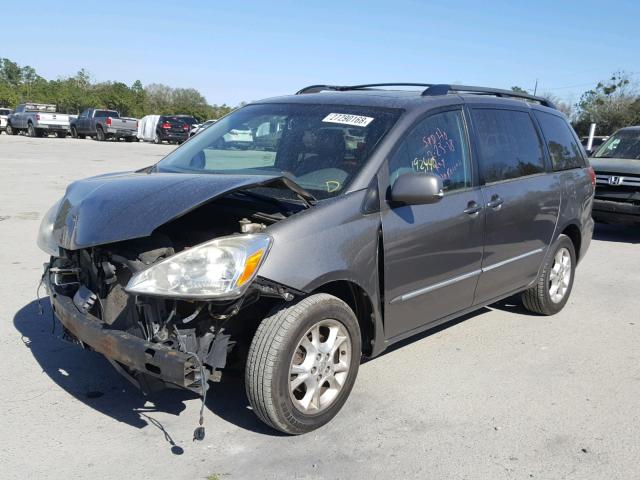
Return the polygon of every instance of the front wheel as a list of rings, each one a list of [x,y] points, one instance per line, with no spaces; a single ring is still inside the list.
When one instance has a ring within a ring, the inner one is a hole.
[[[559,312],[566,304],[571,292],[575,275],[576,255],[573,243],[567,235],[560,235],[552,247],[535,284],[522,294],[523,304],[527,310],[544,315],[552,315]]]
[[[317,294],[305,298],[295,304],[277,309],[261,322],[250,347],[245,375],[245,384],[248,398],[257,416],[267,424],[276,429],[289,434],[302,434],[318,428],[329,422],[344,405],[356,379],[361,355],[361,340],[358,322],[352,310],[342,300],[327,294]]]
[[[29,137],[30,137],[34,138],[38,136],[37,132],[35,128],[32,123],[29,123],[28,126],[27,132]]]
[[[17,129],[15,129],[10,125],[12,124],[7,124],[6,129],[6,133],[9,135],[16,135],[19,133]]]

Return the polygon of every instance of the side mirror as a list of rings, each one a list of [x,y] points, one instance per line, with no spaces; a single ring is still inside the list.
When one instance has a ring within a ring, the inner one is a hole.
[[[391,192],[391,201],[410,205],[431,204],[439,201],[444,197],[443,188],[443,182],[441,177],[436,174],[411,172],[398,177],[392,187]]]

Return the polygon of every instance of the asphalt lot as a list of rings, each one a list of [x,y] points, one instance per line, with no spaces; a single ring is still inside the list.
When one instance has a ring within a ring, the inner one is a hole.
[[[200,443],[192,443],[192,433],[197,422],[199,399],[187,392],[167,391],[147,400],[116,373],[100,355],[79,349],[51,335],[52,322],[48,302],[43,300],[44,316],[37,314],[36,290],[45,256],[34,243],[41,216],[62,194],[69,181],[95,174],[146,167],[175,147],[148,144],[102,143],[89,140],[13,137],[0,134],[0,236],[3,246],[0,252],[0,359],[0,461],[2,478],[83,478],[179,479],[196,478],[346,478],[601,479],[640,479],[640,229],[598,226],[587,257],[578,269],[573,293],[564,311],[553,317],[532,316],[511,300],[485,309],[434,333],[417,337],[362,366],[352,395],[340,414],[326,427],[301,437],[283,437],[264,427],[247,407],[241,372],[231,372],[210,391],[206,412],[207,437]]]

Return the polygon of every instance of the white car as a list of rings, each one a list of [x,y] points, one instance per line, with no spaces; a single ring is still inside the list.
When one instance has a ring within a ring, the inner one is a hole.
[[[192,126],[189,133],[189,137],[192,137],[217,121],[217,119],[210,119],[200,124],[196,124]]]
[[[10,115],[13,111],[12,109],[6,108],[0,108],[0,133],[6,130],[8,115]]]

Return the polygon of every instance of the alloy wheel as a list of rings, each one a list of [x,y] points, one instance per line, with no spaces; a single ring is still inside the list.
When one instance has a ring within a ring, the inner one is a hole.
[[[289,371],[289,385],[290,397],[296,409],[306,414],[316,414],[328,408],[334,401],[345,384],[350,372],[351,354],[351,340],[348,332],[344,325],[336,320],[327,319],[319,322],[312,326],[299,341],[292,358]]]
[[[549,277],[549,293],[551,300],[555,303],[560,303],[563,299],[569,287],[572,273],[571,255],[568,249],[563,247],[556,252],[553,265]]]

